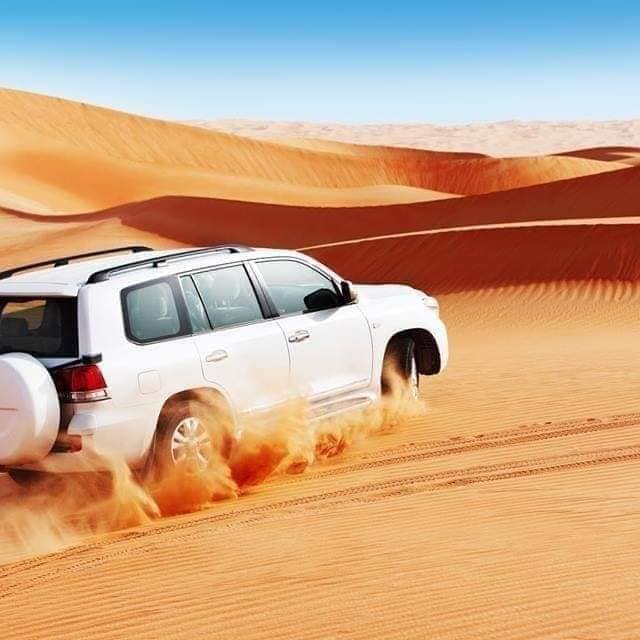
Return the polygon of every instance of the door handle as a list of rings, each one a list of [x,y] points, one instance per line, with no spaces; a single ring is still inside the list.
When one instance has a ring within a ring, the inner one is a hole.
[[[210,363],[215,362],[221,361],[227,358],[229,354],[224,349],[220,349],[209,353],[205,356],[205,361]]]
[[[310,333],[305,330],[299,330],[288,336],[288,341],[292,343],[301,342],[305,340],[310,338]]]

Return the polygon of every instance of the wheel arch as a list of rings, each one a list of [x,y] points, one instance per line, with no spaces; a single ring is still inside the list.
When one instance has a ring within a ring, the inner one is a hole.
[[[158,413],[156,421],[156,428],[164,412],[173,405],[184,402],[192,401],[201,403],[206,406],[219,409],[222,408],[229,413],[230,417],[234,415],[230,402],[223,392],[216,388],[210,387],[199,387],[177,391],[165,399]]]
[[[390,336],[385,349],[385,353],[393,341],[404,338],[409,338],[413,339],[416,345],[416,354],[419,372],[423,375],[434,375],[440,372],[441,368],[441,356],[438,344],[433,335],[427,329],[421,328],[404,329]]]

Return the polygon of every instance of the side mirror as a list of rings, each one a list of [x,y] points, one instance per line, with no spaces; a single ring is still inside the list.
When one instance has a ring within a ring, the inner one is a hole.
[[[358,296],[357,292],[350,281],[342,281],[340,286],[343,300],[344,304],[354,303],[358,301]]]
[[[340,305],[340,301],[336,292],[327,288],[321,288],[311,293],[304,297],[304,303],[308,312],[317,311],[335,308]]]

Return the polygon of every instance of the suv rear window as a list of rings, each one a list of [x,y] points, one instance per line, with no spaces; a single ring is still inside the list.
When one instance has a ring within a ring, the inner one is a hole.
[[[0,297],[0,353],[21,352],[38,357],[78,357],[78,339],[77,302],[76,298],[14,298]]]

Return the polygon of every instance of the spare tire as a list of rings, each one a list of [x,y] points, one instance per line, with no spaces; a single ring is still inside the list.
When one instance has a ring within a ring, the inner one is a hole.
[[[11,353],[0,356],[0,465],[19,465],[37,462],[48,454],[57,438],[60,422],[60,407],[56,388],[49,372],[38,360],[29,355],[21,353]]]

